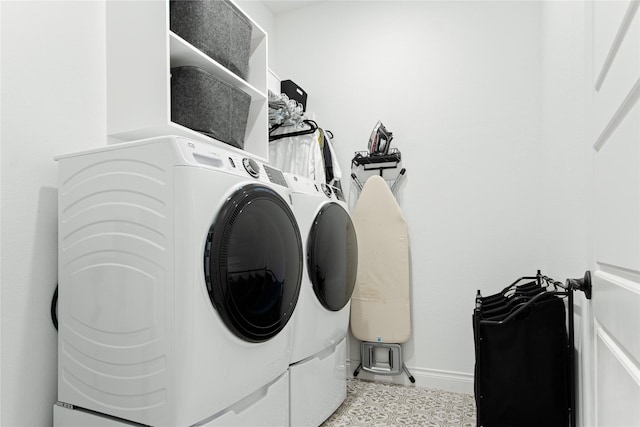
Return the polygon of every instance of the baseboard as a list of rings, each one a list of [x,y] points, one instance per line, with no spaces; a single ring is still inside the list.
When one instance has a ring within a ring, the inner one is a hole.
[[[413,367],[407,366],[415,380],[415,386],[443,390],[460,393],[473,394],[473,387],[474,381],[473,374]],[[383,375],[375,374],[361,370],[357,377],[360,379],[391,383],[395,384],[408,385],[412,384],[406,374],[392,375]],[[347,360],[347,374],[349,378],[353,378],[353,373],[360,363],[360,360]]]

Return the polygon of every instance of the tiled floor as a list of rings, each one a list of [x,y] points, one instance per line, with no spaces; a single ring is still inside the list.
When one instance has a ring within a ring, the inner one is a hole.
[[[353,379],[347,379],[347,397],[339,409],[322,425],[323,427],[346,426],[352,427],[393,426],[459,427],[475,427],[476,423],[475,401],[472,395],[456,393],[413,386],[406,386]]]

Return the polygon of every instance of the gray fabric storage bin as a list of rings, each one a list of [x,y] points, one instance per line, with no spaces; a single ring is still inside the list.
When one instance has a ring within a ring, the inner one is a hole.
[[[170,30],[243,79],[247,79],[252,29],[249,19],[244,15],[228,0],[171,0],[170,5]]]
[[[250,105],[252,98],[241,90],[230,85],[218,78],[197,67],[185,66],[171,69],[171,121],[233,146],[243,149]]]

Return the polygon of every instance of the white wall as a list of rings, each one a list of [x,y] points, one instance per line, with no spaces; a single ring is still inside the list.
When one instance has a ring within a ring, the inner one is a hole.
[[[1,1],[1,10],[1,136],[2,148],[1,229],[2,353],[1,404],[2,410],[0,426],[44,426],[52,424],[52,404],[56,401],[57,373],[57,337],[49,316],[50,302],[57,280],[57,166],[52,158],[56,155],[106,143],[105,100],[105,55],[104,2]]]
[[[265,5],[263,1],[251,0],[235,0],[236,4],[267,33],[268,42],[267,49],[268,55],[272,55],[275,49],[273,38],[269,36],[275,32],[275,19],[272,13]]]
[[[543,119],[542,136],[544,191],[544,242],[548,260],[546,269],[549,275],[555,277],[581,277],[586,268],[587,252],[587,183],[589,150],[585,149],[585,63],[584,4],[580,2],[543,2],[542,38],[543,58]]]
[[[549,276],[562,280],[568,277],[580,278],[588,267],[590,241],[587,223],[590,209],[591,155],[586,138],[586,75],[585,5],[581,2],[543,2],[543,36],[542,40],[543,58],[543,129],[542,147],[543,151],[544,221],[544,250],[546,254],[545,270]],[[590,313],[590,307],[582,293],[576,292],[575,297],[575,332],[577,353],[582,353],[590,343],[584,339],[590,332],[582,325],[587,325]],[[588,426],[593,424],[588,413],[593,407],[584,404],[586,396],[583,391],[592,387],[592,379],[584,366],[578,366],[576,371],[578,399],[577,415],[579,425]],[[576,363],[580,363],[582,357],[575,357]]]
[[[0,424],[2,420],[2,365],[1,361],[2,357],[2,331],[1,322],[3,318],[2,315],[2,271],[2,248],[3,244],[1,239],[2,233],[2,202],[0,198]],[[1,67],[2,61],[2,33],[0,30],[0,194],[1,196],[2,184],[2,131],[1,133],[2,125],[2,103],[1,99],[2,89],[2,78],[1,80],[2,71]],[[0,25],[2,22],[2,7],[0,3]]]
[[[0,199],[0,424],[2,421],[2,377],[2,365],[1,361],[3,352],[2,351],[2,331],[1,322],[3,318],[2,315],[2,271],[2,247],[3,245],[1,237],[2,233],[2,202]],[[0,193],[1,195],[2,183],[2,131],[1,133],[2,125],[2,104],[1,100],[2,88],[2,81],[1,77],[2,73],[1,67],[2,61],[2,33],[0,30]],[[0,25],[2,21],[2,7],[0,4]]]
[[[538,204],[543,194],[541,131],[542,114],[541,3],[531,2],[324,2],[276,17],[276,60],[280,77],[293,79],[309,93],[308,110],[314,112],[319,123],[334,132],[342,169],[348,171],[354,151],[365,149],[370,130],[379,118],[395,134],[394,142],[401,151],[408,176],[401,192],[401,205],[409,225],[412,275],[412,311],[413,337],[405,347],[405,360],[420,384],[470,390],[474,359],[471,317],[477,288],[487,294],[499,290],[522,275],[533,275],[546,258],[542,241],[543,213]],[[360,359],[357,346],[351,345],[350,359]]]

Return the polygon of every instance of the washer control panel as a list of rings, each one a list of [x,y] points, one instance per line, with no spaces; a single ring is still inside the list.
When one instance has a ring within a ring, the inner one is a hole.
[[[176,139],[179,148],[187,164],[195,165],[222,170],[241,176],[248,176],[257,180],[265,182],[269,182],[289,188],[286,179],[281,171],[272,167],[266,165],[259,161],[239,153],[209,144],[197,141],[192,141],[185,138],[178,137]]]

